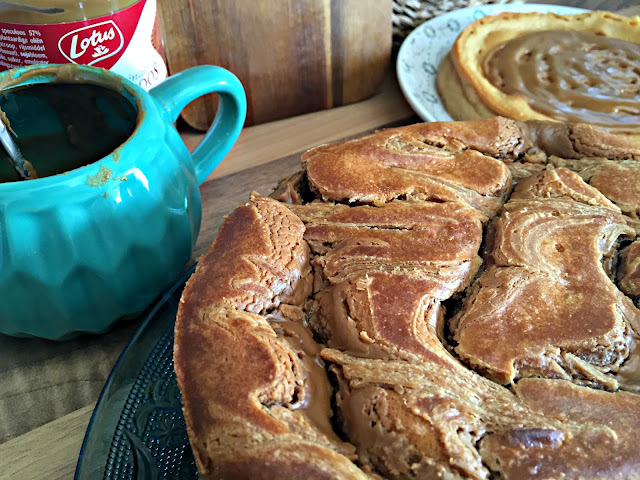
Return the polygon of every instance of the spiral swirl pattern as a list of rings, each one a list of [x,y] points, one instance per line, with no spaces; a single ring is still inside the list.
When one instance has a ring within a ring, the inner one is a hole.
[[[486,56],[483,66],[484,75],[491,83],[505,93],[524,96],[534,110],[557,120],[587,122],[617,133],[640,133],[640,45],[591,33],[572,31],[539,31],[517,37],[499,46]]]

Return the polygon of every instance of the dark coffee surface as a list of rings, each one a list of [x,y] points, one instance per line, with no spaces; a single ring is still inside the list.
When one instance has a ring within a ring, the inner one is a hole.
[[[137,110],[126,97],[115,91],[95,85],[79,84],[51,83],[12,88],[0,94],[0,109],[6,113],[11,129],[16,134],[16,142],[26,159],[31,162],[39,178],[66,172],[94,162],[109,154],[126,141],[136,127]],[[6,152],[0,148],[0,182],[18,181],[19,177],[10,164]]]

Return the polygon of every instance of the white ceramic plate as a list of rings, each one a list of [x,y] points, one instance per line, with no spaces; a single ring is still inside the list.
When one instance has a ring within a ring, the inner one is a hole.
[[[407,101],[421,118],[426,121],[452,121],[437,93],[436,78],[440,63],[451,49],[458,35],[468,24],[485,16],[506,11],[519,12],[554,12],[560,14],[572,14],[588,11],[580,8],[552,5],[530,4],[515,4],[513,5],[489,5],[460,9],[436,17],[422,24],[411,32],[402,44],[398,53],[396,68],[399,84]]]

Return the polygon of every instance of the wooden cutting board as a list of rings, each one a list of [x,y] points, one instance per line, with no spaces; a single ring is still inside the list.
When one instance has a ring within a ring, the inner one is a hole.
[[[287,0],[267,1],[245,0],[157,0],[168,67],[170,74],[201,64],[219,65],[233,72],[244,84],[248,102],[247,126],[356,102],[371,95],[381,83],[390,58],[392,34],[392,0]],[[194,102],[183,111],[183,119],[194,128],[206,131],[215,113],[216,97],[209,95]]]

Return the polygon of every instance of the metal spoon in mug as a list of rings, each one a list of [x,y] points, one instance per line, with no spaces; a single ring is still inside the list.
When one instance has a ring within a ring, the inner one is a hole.
[[[12,137],[4,121],[4,112],[0,111],[0,142],[8,153],[10,162],[22,179],[27,180],[37,178],[35,170],[29,161],[25,159]]]

